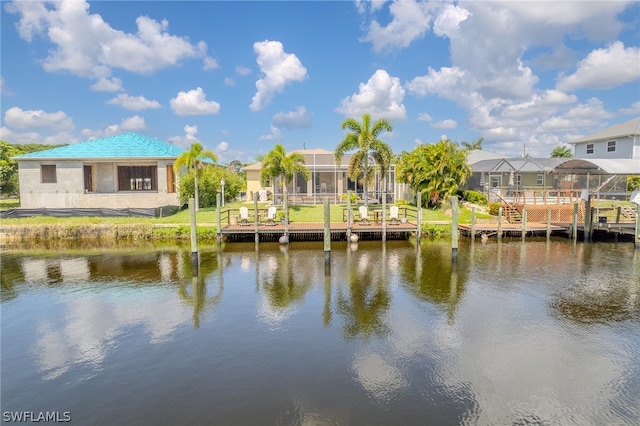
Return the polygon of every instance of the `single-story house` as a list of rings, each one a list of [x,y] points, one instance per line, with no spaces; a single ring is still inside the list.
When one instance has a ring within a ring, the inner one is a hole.
[[[576,140],[569,143],[574,146],[574,155],[576,158],[593,159],[638,159],[640,162],[640,116],[631,120],[627,121]]]
[[[173,162],[185,150],[164,141],[135,133],[126,133],[31,153],[14,157],[18,164],[21,209],[59,208],[66,209],[79,208],[154,208],[179,205]]]
[[[347,174],[351,154],[345,154],[340,164],[336,164],[334,153],[324,149],[305,149],[292,151],[303,155],[305,159],[305,166],[310,170],[310,179],[306,180],[302,174],[297,173],[291,182],[287,183],[287,190],[290,202],[297,204],[309,204],[322,203],[324,198],[328,196],[332,203],[340,203],[346,200],[345,194],[349,191],[353,191],[361,198],[363,194],[363,185],[359,182],[352,181]],[[247,198],[251,200],[268,191],[274,193],[277,201],[282,194],[282,186],[279,178],[263,187],[260,177],[262,168],[261,162],[257,162],[244,167],[247,174]],[[377,172],[373,183],[368,188],[370,202],[379,202],[382,198],[382,194],[386,193],[389,202],[402,197],[402,185],[395,185],[395,165],[391,165],[385,180]]]

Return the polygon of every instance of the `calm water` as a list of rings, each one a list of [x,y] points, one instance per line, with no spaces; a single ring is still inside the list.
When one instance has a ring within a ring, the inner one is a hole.
[[[103,248],[4,249],[2,254],[1,333],[1,412],[69,412],[73,423],[86,425],[201,424],[240,425],[373,425],[477,425],[607,425],[640,424],[640,252],[630,243],[578,243],[562,240],[472,244],[462,239],[458,266],[452,269],[449,242],[424,242],[419,248],[408,242],[361,242],[354,246],[333,244],[330,270],[325,270],[322,243],[294,243],[289,246],[229,244],[219,253],[215,247],[201,249],[201,267],[197,278],[192,278],[190,248],[135,246]]]

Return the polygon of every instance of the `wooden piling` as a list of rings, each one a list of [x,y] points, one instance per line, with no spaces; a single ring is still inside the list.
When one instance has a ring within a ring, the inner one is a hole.
[[[258,244],[259,242],[259,216],[258,205],[258,201],[257,196],[254,200],[254,225],[255,239],[255,243]]]
[[[503,212],[503,208],[501,207],[499,207],[498,212],[498,222],[497,239],[500,240],[501,240],[502,236],[502,228]]]
[[[347,227],[346,234],[347,242],[350,242],[351,233],[352,221],[352,216],[351,195],[351,190],[347,191]]]
[[[417,226],[416,233],[417,241],[420,242],[421,236],[421,226],[422,218],[421,193],[422,192],[418,191],[416,196],[417,210]]]
[[[546,235],[547,241],[550,237],[551,233],[551,215],[552,215],[550,206],[549,208],[548,206],[547,213],[546,233]]]
[[[524,241],[526,237],[527,217],[527,212],[526,207],[523,207],[522,212],[522,220],[521,237],[522,241]]]
[[[635,228],[636,226],[635,233],[635,247],[636,249],[640,249],[640,205],[639,203],[636,207],[636,221]]]
[[[452,226],[451,230],[452,234],[452,262],[457,262],[458,254],[458,199],[455,195],[451,197],[452,220]]]
[[[585,214],[583,232],[583,237],[584,241],[589,241],[591,236],[592,218],[591,200],[591,196],[587,195],[587,199],[585,202]]]
[[[288,201],[288,192],[285,188],[283,195],[283,205],[285,218],[284,229],[285,227],[284,233],[288,241],[289,233],[289,222]]]
[[[331,242],[330,219],[330,207],[329,198],[325,196],[324,201],[324,251],[325,265],[330,263],[331,251]]]
[[[220,247],[222,238],[222,232],[221,234],[222,229],[221,224],[221,194],[217,192],[216,197],[216,211],[217,243],[218,247]]]
[[[381,217],[382,223],[382,235],[381,237],[383,244],[386,240],[386,193],[384,193],[382,199],[382,219]]]
[[[577,241],[577,235],[578,215],[578,202],[574,202],[573,220],[572,227],[572,237],[574,241]]]
[[[193,276],[197,275],[198,267],[198,258],[197,235],[196,210],[195,202],[194,198],[190,198],[188,203],[190,220],[191,254]]]
[[[471,225],[470,223],[471,240],[474,241],[475,239],[475,230],[476,222],[475,211],[475,207],[472,207],[471,212]]]
[[[615,223],[618,224],[620,223],[621,213],[622,207],[618,205],[617,210]]]

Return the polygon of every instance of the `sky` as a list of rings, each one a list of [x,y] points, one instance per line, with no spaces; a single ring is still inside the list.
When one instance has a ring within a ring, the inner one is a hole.
[[[346,134],[341,125],[346,118],[361,120],[364,113],[389,120],[394,130],[379,136],[397,153],[444,139],[469,143],[483,137],[482,149],[510,156],[549,157],[553,148],[640,115],[640,1],[352,1],[103,1],[65,0],[57,2],[1,1],[1,139],[13,143],[72,144],[131,131],[161,139],[188,148],[195,140],[216,153],[223,164],[236,159],[248,164],[280,143],[288,150],[322,148],[332,152]]]

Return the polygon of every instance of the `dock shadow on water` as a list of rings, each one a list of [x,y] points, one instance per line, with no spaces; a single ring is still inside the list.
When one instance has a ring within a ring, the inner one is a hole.
[[[331,264],[326,266],[322,243],[232,243],[221,247],[200,247],[198,271],[193,271],[189,247],[127,244],[100,248],[69,246],[7,246],[1,254],[2,413],[67,413],[76,424],[222,424],[226,425],[367,424],[439,425],[472,424],[634,424],[640,415],[640,253],[630,243],[575,243],[562,239],[480,243],[461,240],[457,262],[452,263],[450,241],[331,243]]]

